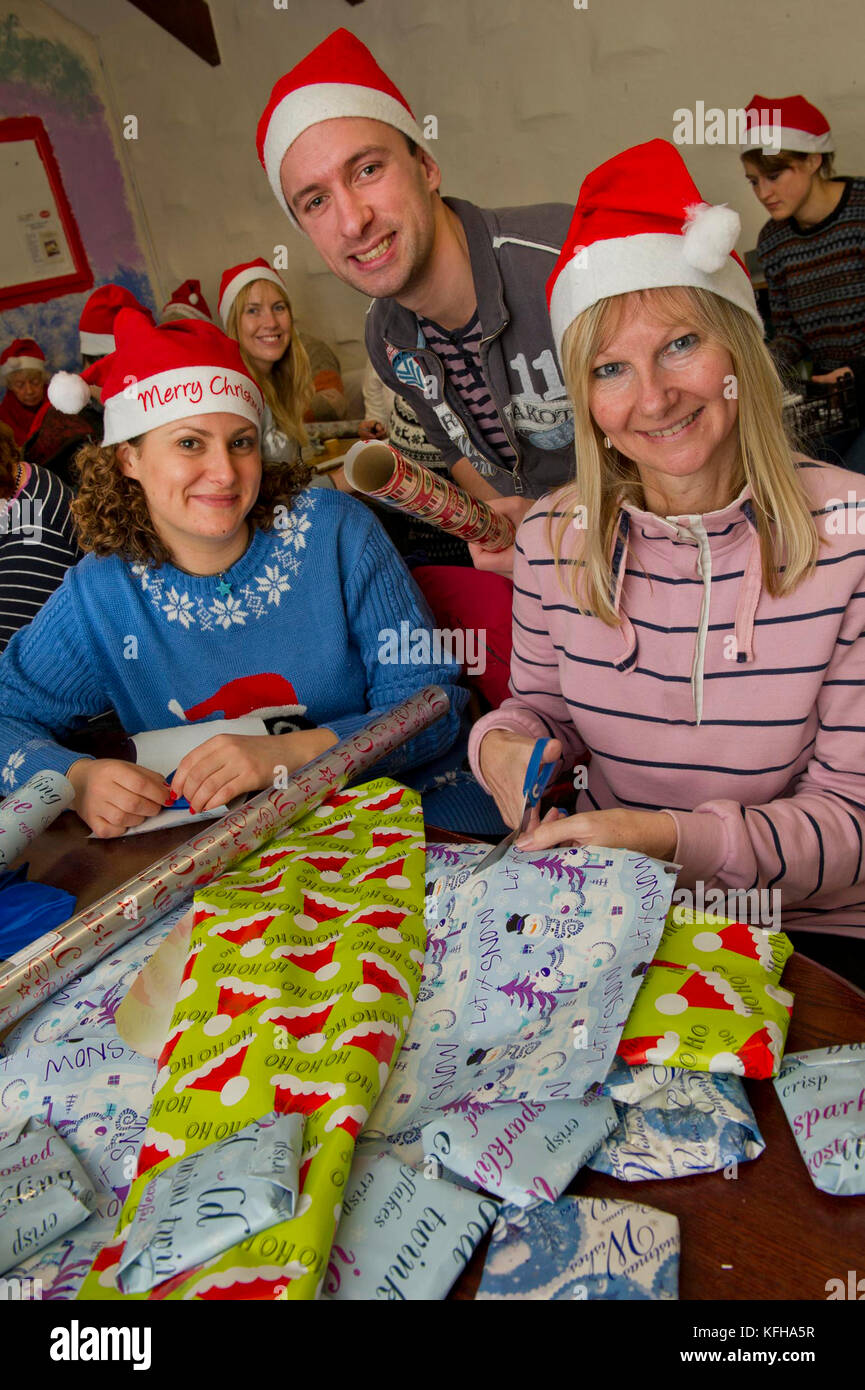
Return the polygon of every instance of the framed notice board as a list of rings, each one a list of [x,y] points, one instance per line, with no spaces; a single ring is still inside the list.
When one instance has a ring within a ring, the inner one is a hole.
[[[76,222],[64,190],[59,168],[43,123],[38,117],[0,119],[0,310],[90,289],[95,284]]]

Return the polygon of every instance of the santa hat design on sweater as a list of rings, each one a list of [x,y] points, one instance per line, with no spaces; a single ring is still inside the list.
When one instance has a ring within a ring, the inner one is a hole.
[[[129,290],[120,285],[106,284],[95,289],[84,305],[79,321],[80,350],[82,355],[102,358],[116,351],[115,320],[122,309],[132,310],[144,316],[149,323],[153,323],[152,314]]]
[[[583,182],[567,237],[547,285],[547,301],[559,357],[566,329],[582,312],[603,299],[633,291],[663,287],[686,286],[706,289],[744,309],[763,330],[748,273],[733,248],[740,231],[739,215],[729,207],[705,204],[674,144],[657,138],[616,155],[589,174]]]
[[[303,893],[303,911],[295,914],[293,919],[296,926],[304,931],[314,931],[324,923],[334,921],[354,911],[360,906],[359,902],[346,902],[306,889]]]
[[[277,673],[270,672],[238,677],[228,682],[207,698],[185,709],[174,698],[168,702],[168,709],[181,721],[200,721],[216,716],[226,719],[254,716],[262,718],[305,714],[307,706],[299,704],[293,684]]]
[[[403,855],[386,860],[354,877],[351,881],[352,886],[377,880],[383,880],[387,887],[396,890],[410,887],[411,881],[404,871],[407,857],[404,853]]]
[[[48,385],[48,399],[62,413],[77,413],[89,402],[91,383],[101,383],[104,425],[103,446],[113,445],[175,421],[215,413],[229,413],[247,419],[260,431],[264,406],[260,388],[248,372],[236,344],[213,325],[188,319],[173,321],[158,327],[140,310],[121,309],[114,324],[117,347],[109,358],[85,369],[80,376],[63,372],[56,374]]]
[[[185,1141],[149,1127],[145,1131],[138,1161],[137,1174],[139,1176],[167,1158],[179,1159],[185,1153]]]
[[[241,980],[231,976],[220,979],[218,987],[218,1012],[203,1025],[203,1032],[209,1036],[217,1036],[225,1032],[234,1020],[256,1006],[279,997],[281,992],[278,988]]]
[[[212,315],[202,292],[200,282],[196,279],[187,279],[173,292],[163,308],[161,318],[162,323],[179,318],[196,318],[203,321],[212,322]]]
[[[827,120],[820,110],[800,95],[770,99],[756,93],[745,109],[747,124],[747,135],[741,146],[742,151],[749,150],[775,156],[782,150],[801,153],[834,153],[835,143]],[[768,111],[778,118],[769,125],[765,122]]]
[[[240,947],[240,954],[248,958],[259,954],[265,947],[264,936],[268,928],[279,914],[275,912],[259,912],[243,918],[217,922],[207,932],[208,937],[221,937],[226,941]]]
[[[736,922],[720,926],[715,930],[703,930],[695,933],[692,940],[693,947],[700,952],[713,952],[721,948],[758,962],[766,969],[771,969],[773,965],[771,945],[767,930]]]
[[[226,1050],[178,1079],[175,1083],[174,1089],[177,1094],[185,1090],[198,1090],[218,1093],[221,1103],[228,1108],[235,1105],[245,1096],[250,1084],[249,1079],[241,1074],[251,1040],[249,1035]]]
[[[687,968],[692,973],[686,977],[677,992],[660,995],[655,1002],[655,1009],[663,1015],[675,1015],[683,1013],[690,1008],[702,1008],[716,1010],[728,1010],[747,1017],[751,1012],[738,993],[722,975],[715,971],[705,971],[690,962]]]
[[[303,945],[279,945],[271,953],[271,959],[286,959],[299,969],[311,974],[320,982],[333,978],[341,968],[339,962],[334,960],[335,945],[342,939],[338,933],[320,942]]]
[[[258,125],[256,143],[259,158],[278,203],[296,227],[297,221],[283,194],[280,175],[283,158],[296,139],[308,128],[322,121],[348,117],[366,117],[393,126],[423,148],[427,148],[425,138],[404,96],[378,65],[369,49],[353,34],[342,27],[331,34],[276,83]]]
[[[394,994],[413,1004],[413,996],[409,985],[397,969],[375,952],[361,952],[358,956],[363,972],[363,983],[357,986],[353,992],[352,998],[359,1003],[368,1003],[377,1002],[383,994]]]
[[[270,1083],[275,1089],[274,1108],[278,1114],[299,1113],[308,1116],[345,1094],[346,1088],[342,1082],[306,1081],[287,1073],[271,1076]]]
[[[17,371],[40,371],[45,375],[49,374],[44,353],[35,340],[31,338],[16,338],[0,355],[0,380],[7,380],[8,376]]]

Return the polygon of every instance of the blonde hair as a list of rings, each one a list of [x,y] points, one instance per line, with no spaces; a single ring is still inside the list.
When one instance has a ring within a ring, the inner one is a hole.
[[[277,429],[303,447],[308,443],[308,435],[303,422],[303,417],[311,402],[314,394],[312,374],[308,355],[299,337],[287,292],[284,297],[293,320],[290,346],[268,374],[262,373],[241,344],[238,325],[240,316],[254,287],[259,283],[272,284],[269,280],[252,282],[240,290],[229,312],[226,332],[238,343],[243,361],[262,391],[266,403],[269,407]]]
[[[733,497],[746,482],[751,488],[755,523],[760,543],[764,587],[773,597],[789,593],[815,568],[819,542],[809,502],[792,456],[793,445],[783,423],[781,382],[755,322],[746,311],[709,291],[689,286],[636,291],[659,320],[675,325],[687,320],[702,336],[729,351],[738,397],[738,466]],[[569,326],[563,338],[562,355],[565,381],[575,409],[576,480],[558,492],[546,527],[560,583],[565,536],[573,533],[572,521],[579,505],[581,546],[572,561],[569,555],[570,591],[578,607],[614,627],[620,623],[611,593],[613,550],[623,502],[645,507],[642,485],[634,462],[603,445],[604,436],[590,414],[589,400],[592,364],[620,321],[628,294],[604,299],[583,312]]]

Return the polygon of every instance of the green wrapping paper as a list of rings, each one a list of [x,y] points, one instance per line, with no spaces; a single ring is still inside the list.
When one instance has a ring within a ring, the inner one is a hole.
[[[425,945],[423,819],[418,795],[384,778],[334,795],[287,832],[196,895],[194,924],[183,981],[159,1065],[154,1102],[137,1169],[114,1239],[98,1256],[78,1295],[83,1299],[122,1298],[115,1277],[127,1230],[147,1183],[179,1161],[274,1111],[306,1117],[297,1214],[207,1260],[191,1247],[186,1270],[140,1297],[180,1299],[313,1299],[324,1278],[357,1134],[370,1114],[407,1031],[420,983]],[[225,1210],[235,1230],[237,1212]]]

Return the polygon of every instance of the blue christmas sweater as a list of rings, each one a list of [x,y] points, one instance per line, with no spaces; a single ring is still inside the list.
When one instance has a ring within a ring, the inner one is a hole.
[[[341,738],[429,683],[442,685],[452,703],[448,714],[376,765],[376,775],[398,774],[438,758],[455,744],[468,692],[456,684],[461,669],[454,662],[424,659],[427,639],[398,644],[392,633],[429,631],[434,619],[378,521],[363,504],[336,491],[308,490],[298,495],[279,529],[255,532],[247,551],[223,578],[191,576],[169,564],[153,567],[90,555],[70,570],[32,622],[14,635],[0,661],[0,796],[9,793],[43,767],[65,772],[80,755],[63,747],[63,739],[87,718],[113,707],[128,734],[169,727],[184,721],[214,720],[256,714],[330,728]]]

